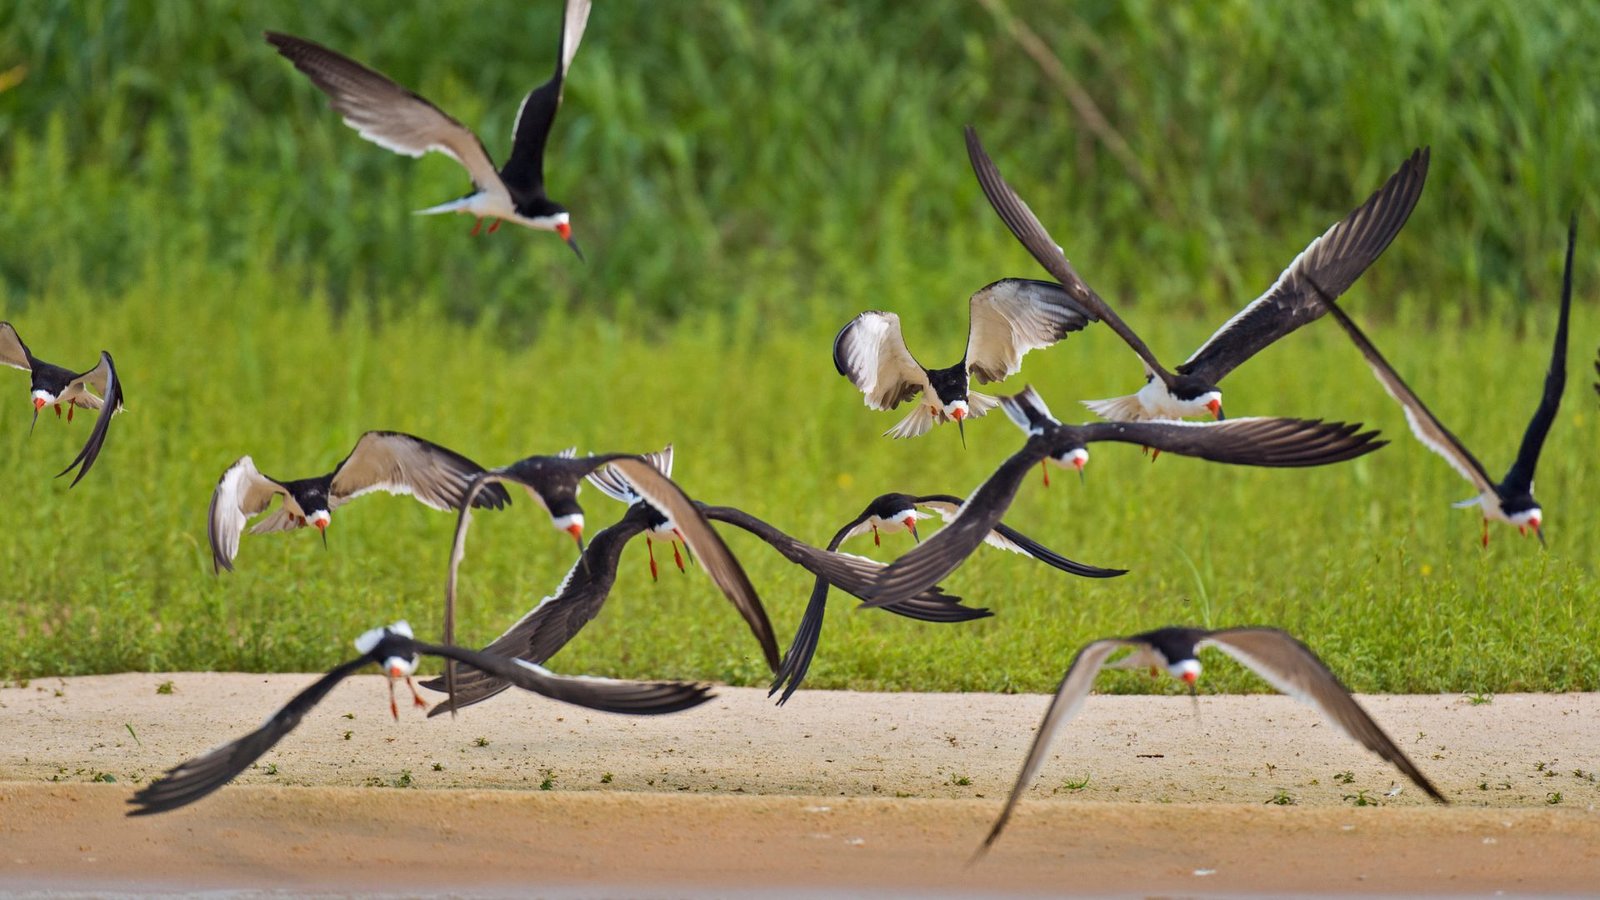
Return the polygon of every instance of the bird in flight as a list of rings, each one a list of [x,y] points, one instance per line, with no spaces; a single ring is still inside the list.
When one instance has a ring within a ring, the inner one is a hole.
[[[485,470],[457,452],[412,435],[388,431],[371,431],[363,434],[347,457],[328,474],[290,481],[277,480],[258,471],[250,455],[241,457],[224,471],[213,492],[208,512],[208,537],[213,554],[214,572],[232,570],[243,530],[249,518],[266,511],[276,497],[283,498],[279,508],[251,528],[251,533],[268,533],[315,526],[322,534],[324,543],[334,509],[372,490],[407,495],[436,510],[455,510],[463,501],[470,481]],[[482,508],[500,508],[510,504],[510,497],[502,487],[494,484],[488,492],[474,496],[473,502]]]
[[[1357,433],[1361,425],[1286,418],[1239,418],[1216,422],[1099,422],[1082,425],[1062,425],[1030,386],[1018,394],[1000,400],[1006,415],[1028,435],[1024,447],[1007,459],[961,505],[957,514],[942,530],[881,570],[867,592],[870,607],[894,602],[938,583],[956,569],[994,531],[1032,467],[1046,462],[1062,467],[1077,467],[1088,457],[1087,444],[1099,441],[1130,443],[1166,452],[1219,462],[1264,467],[1300,467],[1326,465],[1363,455],[1382,447],[1375,431]]]
[[[1127,637],[1095,640],[1082,647],[1074,657],[1045,714],[1016,783],[1001,812],[977,853],[980,857],[999,837],[1022,795],[1038,773],[1054,735],[1076,715],[1091,692],[1096,677],[1102,668],[1164,670],[1194,689],[1203,668],[1196,654],[1204,648],[1216,648],[1244,665],[1281,692],[1315,708],[1334,727],[1395,766],[1423,791],[1442,804],[1449,802],[1359,704],[1340,681],[1314,652],[1288,633],[1276,628],[1250,627],[1209,630],[1185,627],[1168,627]],[[1120,650],[1131,648],[1132,652],[1113,662],[1110,658]]]
[[[591,0],[566,0],[554,76],[525,96],[513,128],[513,146],[506,164],[498,170],[479,136],[423,97],[358,62],[304,38],[268,31],[264,38],[330,97],[330,105],[364,138],[394,152],[414,157],[436,150],[454,159],[468,171],[475,190],[461,198],[421,210],[417,214],[464,213],[477,218],[472,233],[477,235],[485,218],[491,219],[490,234],[505,220],[536,230],[555,231],[582,260],[583,255],[573,235],[569,210],[546,195],[543,161],[549,133],[560,104],[565,77],[583,35],[591,8]]]
[[[970,390],[970,382],[998,382],[1020,371],[1021,358],[1030,350],[1046,348],[1099,318],[1078,303],[1062,286],[1050,282],[1011,278],[985,285],[969,299],[969,336],[963,359],[948,368],[928,369],[919,364],[906,346],[898,314],[874,310],[860,313],[837,333],[832,350],[837,371],[863,392],[868,408],[887,411],[921,395],[919,403],[901,422],[883,434],[897,438],[917,437],[943,422],[956,421],[964,442],[964,420],[983,416],[997,404],[995,397]]]
[[[29,373],[33,416],[29,432],[35,427],[40,411],[50,405],[60,418],[62,403],[67,406],[66,419],[71,422],[76,407],[100,411],[88,439],[73,461],[57,477],[64,476],[77,467],[78,471],[70,486],[75,486],[91,469],[104,445],[112,416],[123,409],[124,401],[123,387],[110,354],[102,350],[96,367],[80,373],[49,363],[34,356],[9,322],[0,322],[0,363]]]
[[[1444,459],[1478,492],[1472,497],[1454,504],[1459,508],[1478,506],[1483,517],[1482,546],[1488,546],[1490,520],[1504,522],[1524,533],[1531,530],[1544,543],[1542,508],[1533,497],[1535,468],[1560,404],[1566,381],[1566,356],[1577,214],[1572,215],[1569,226],[1561,300],[1551,359],[1545,378],[1540,401],[1526,429],[1517,457],[1503,479],[1496,483],[1471,451],[1433,414],[1347,314],[1326,294],[1321,294],[1322,302],[1353,340],[1382,386],[1403,409],[1408,423],[1417,440]]]
[[[519,688],[590,709],[633,715],[664,714],[692,708],[714,697],[707,686],[677,682],[630,682],[602,678],[562,676],[537,666],[463,648],[417,642],[408,623],[402,621],[363,633],[354,643],[359,655],[329,671],[249,734],[176,766],[135,794],[128,802],[135,807],[127,815],[140,816],[170,811],[200,800],[234,779],[297,727],[307,714],[346,678],[370,664],[377,664],[389,682],[391,714],[398,720],[398,708],[394,698],[394,680],[403,679],[409,684],[422,655],[433,656],[494,673]],[[412,687],[413,703],[420,708],[426,705]]]
[[[1014,235],[1075,301],[1122,338],[1143,362],[1146,384],[1137,394],[1085,403],[1101,417],[1119,422],[1204,416],[1223,419],[1222,391],[1218,385],[1224,376],[1263,349],[1321,316],[1323,309],[1308,285],[1312,277],[1335,296],[1345,291],[1381,255],[1406,222],[1421,193],[1428,170],[1429,150],[1417,149],[1368,200],[1311,242],[1265,292],[1230,319],[1176,370],[1165,369],[1145,343],[1078,274],[1032,211],[1006,182],[982,146],[973,127],[964,129],[969,157],[985,196]]]

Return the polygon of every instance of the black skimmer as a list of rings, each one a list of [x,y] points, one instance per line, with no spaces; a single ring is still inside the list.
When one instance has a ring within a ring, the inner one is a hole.
[[[544,156],[549,133],[561,101],[564,78],[583,36],[591,6],[590,0],[567,0],[554,76],[525,96],[513,128],[513,147],[505,166],[497,170],[481,140],[469,129],[424,98],[350,58],[305,39],[268,30],[264,38],[330,98],[330,105],[364,138],[394,152],[417,158],[432,150],[452,157],[469,172],[475,191],[456,200],[419,210],[418,214],[465,213],[478,219],[472,233],[477,235],[485,217],[492,220],[490,234],[505,220],[533,229],[556,232],[582,260],[583,255],[572,234],[569,210],[547,197],[544,178]]]
[[[511,483],[521,485],[549,516],[553,527],[572,536],[577,545],[581,560],[584,547],[583,534],[585,523],[584,513],[577,499],[583,480],[606,465],[629,454],[612,453],[577,457],[575,448],[568,448],[555,455],[532,455],[505,466],[489,470],[473,484],[470,493],[474,497],[479,490],[502,491],[498,484]],[[458,520],[458,533],[466,527]],[[450,632],[447,625],[445,639],[450,641]]]
[[[1164,368],[1141,338],[1084,282],[1028,206],[1015,194],[984,150],[972,126],[965,129],[969,157],[983,191],[1003,221],[1042,266],[1061,283],[1072,298],[1117,333],[1142,360],[1147,384],[1136,394],[1108,400],[1086,401],[1086,405],[1101,417],[1121,422],[1209,415],[1223,419],[1222,394],[1218,385],[1224,376],[1264,348],[1320,316],[1323,310],[1308,285],[1311,276],[1336,296],[1346,290],[1380,256],[1406,222],[1421,193],[1428,169],[1429,149],[1418,149],[1368,200],[1311,242],[1265,292],[1230,319],[1175,371]]]
[[[647,556],[652,580],[658,580],[658,568],[653,552],[653,544],[656,539],[671,543],[675,563],[681,574],[686,571],[683,556],[677,545],[682,539],[675,526],[654,507],[644,504],[648,512],[648,523],[644,533],[647,547]],[[615,471],[609,468],[603,468],[589,474],[587,478],[596,488],[610,497],[630,507],[642,503],[642,499],[632,488],[630,484]],[[643,458],[664,475],[670,478],[672,474],[673,458],[673,446],[669,443],[660,451],[643,454]]]
[[[371,431],[363,434],[347,457],[328,474],[284,482],[258,472],[250,455],[239,458],[222,473],[211,499],[208,514],[208,536],[213,553],[214,571],[232,570],[241,535],[248,518],[266,511],[275,496],[284,500],[278,509],[250,529],[257,534],[315,526],[323,535],[324,545],[332,511],[362,494],[380,490],[393,494],[406,494],[437,510],[453,510],[460,506],[472,479],[484,471],[477,463],[449,449],[408,434],[386,431]],[[510,498],[503,488],[497,486],[472,501],[482,508],[499,508],[509,504]]]
[[[104,444],[112,416],[123,409],[123,388],[109,353],[102,351],[97,365],[88,371],[78,373],[36,358],[9,322],[0,322],[0,363],[29,372],[33,415],[30,431],[36,424],[39,413],[45,406],[52,406],[60,418],[62,403],[67,405],[66,419],[70,422],[76,407],[101,411],[85,444],[69,466],[55,477],[61,477],[78,467],[78,472],[69,486],[75,486],[93,466]]]
[[[962,503],[961,498],[942,494],[916,496],[899,493],[888,493],[875,498],[862,513],[837,531],[827,546],[828,552],[837,551],[846,539],[871,532],[877,545],[882,532],[907,531],[920,542],[915,522],[930,516],[920,508],[934,509],[948,523],[954,521]],[[803,681],[818,646],[830,585],[826,578],[818,577],[796,634],[782,661],[777,677],[769,690],[769,696],[782,689],[777,705],[783,705]],[[1127,570],[1102,568],[1076,562],[1058,554],[1008,526],[1000,524],[983,539],[985,544],[1029,556],[1066,572],[1092,578],[1108,578],[1126,574]],[[896,605],[884,608],[900,612]]]
[[[607,454],[595,457],[618,469],[640,499],[617,524],[598,532],[554,593],[484,650],[542,663],[568,642],[600,610],[614,583],[621,552],[627,541],[649,527],[652,506],[673,523],[690,551],[697,555],[703,568],[738,610],[758,640],[770,668],[777,669],[779,658],[772,626],[756,592],[739,563],[686,494],[642,456]],[[445,641],[452,640],[457,577],[471,518],[468,504],[461,508],[449,563],[444,621]],[[426,687],[450,694],[452,710],[504,690],[505,684],[476,685],[467,694],[448,663],[443,678],[424,683]],[[465,495],[470,499],[497,474],[490,472],[476,480]],[[543,624],[554,617],[560,624]]]
[[[936,424],[956,420],[964,441],[964,419],[983,416],[997,404],[995,397],[969,390],[971,378],[980,383],[1000,381],[1020,371],[1021,358],[1030,350],[1046,348],[1099,319],[1060,285],[1044,281],[1010,278],[991,283],[972,294],[969,303],[969,337],[963,359],[951,367],[930,370],[918,363],[906,346],[898,314],[873,310],[859,314],[842,328],[834,340],[833,357],[837,371],[863,392],[868,408],[888,411],[920,394],[924,397],[907,417],[883,434],[898,438],[919,437]]]
[[[1196,654],[1207,647],[1218,649],[1251,670],[1281,692],[1311,706],[1341,732],[1395,766],[1428,795],[1442,804],[1448,801],[1356,701],[1349,691],[1312,650],[1288,633],[1275,628],[1248,627],[1213,630],[1184,627],[1168,627],[1124,638],[1110,638],[1093,641],[1078,650],[1050,704],[1016,783],[1000,815],[979,850],[979,856],[998,838],[1022,795],[1038,773],[1054,734],[1080,710],[1102,668],[1150,668],[1158,674],[1161,668],[1188,685],[1192,694],[1203,667]],[[1113,662],[1110,657],[1128,647],[1134,652]]]
[[[486,647],[484,652],[510,656],[542,664],[566,645],[601,610],[615,582],[621,555],[628,542],[669,519],[645,499],[632,503],[620,521],[596,533],[584,552],[584,558],[570,570],[558,589]],[[859,591],[883,564],[872,560],[818,550],[750,514],[731,507],[693,503],[703,519],[732,525],[759,537],[791,561],[847,591]],[[941,589],[932,588],[886,609],[917,620],[940,622],[964,621],[989,616],[989,611],[960,605],[960,598],[947,595]],[[505,689],[506,683],[485,674],[459,673],[452,693],[445,677],[426,682],[423,687],[454,694],[458,707],[479,702]],[[607,480],[622,495],[637,496],[626,476]],[[447,604],[453,605],[456,588],[455,567],[447,584]],[[664,464],[659,454],[648,454],[641,458],[658,470]],[[461,543],[451,560],[458,568]],[[691,552],[699,552],[694,542],[689,544]]]
[[[178,765],[131,797],[129,815],[146,815],[170,811],[195,802],[231,781],[298,726],[303,718],[343,680],[369,664],[377,664],[389,680],[391,713],[398,719],[398,709],[394,697],[394,680],[404,678],[408,686],[422,655],[433,656],[489,672],[522,689],[590,709],[634,715],[666,714],[692,708],[714,697],[707,686],[680,682],[629,682],[602,678],[561,676],[535,665],[462,648],[417,642],[409,625],[403,621],[363,633],[354,643],[360,655],[336,667],[298,694],[254,732]],[[414,705],[427,707],[412,687]]]
[[[1411,430],[1420,443],[1442,457],[1477,490],[1477,495],[1454,504],[1459,508],[1478,506],[1483,516],[1482,545],[1487,547],[1491,519],[1515,526],[1524,534],[1531,529],[1544,544],[1542,509],[1532,496],[1535,470],[1542,447],[1558,411],[1566,380],[1566,357],[1576,225],[1576,214],[1570,220],[1560,309],[1549,369],[1546,374],[1541,399],[1525,432],[1516,460],[1498,484],[1465,445],[1437,419],[1344,311],[1324,294],[1324,303],[1360,350],[1379,382],[1402,407]]]
[[[1267,467],[1301,467],[1325,465],[1364,455],[1383,446],[1375,431],[1356,433],[1361,425],[1286,418],[1240,418],[1217,422],[1102,422],[1068,426],[1057,421],[1030,386],[1020,393],[1000,401],[1009,418],[1028,434],[1027,442],[966,499],[950,524],[881,571],[869,589],[872,605],[895,602],[937,583],[951,573],[995,530],[1030,468],[1045,461],[1065,468],[1087,458],[1087,444],[1098,441],[1132,443],[1159,451],[1233,464]]]

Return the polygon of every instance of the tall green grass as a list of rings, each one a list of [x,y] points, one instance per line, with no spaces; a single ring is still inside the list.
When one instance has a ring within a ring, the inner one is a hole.
[[[37,349],[70,362],[115,345],[129,395],[97,469],[73,491],[48,477],[71,457],[88,426],[45,418],[30,438],[20,373],[0,429],[6,500],[0,669],[13,677],[141,669],[315,670],[348,653],[348,638],[374,623],[406,616],[424,633],[437,633],[451,519],[404,498],[367,497],[336,512],[326,552],[312,533],[244,537],[236,574],[212,577],[203,521],[214,479],[243,452],[279,478],[326,471],[366,428],[400,428],[440,440],[488,465],[575,444],[584,450],[678,448],[677,480],[706,501],[739,505],[817,544],[880,491],[969,492],[1022,438],[999,414],[971,424],[964,452],[951,428],[901,443],[877,435],[898,416],[867,411],[826,355],[831,322],[761,336],[759,320],[724,317],[687,321],[645,338],[594,316],[550,316],[527,349],[503,349],[494,324],[460,325],[430,306],[375,327],[360,317],[334,315],[329,297],[289,298],[294,280],[261,259],[232,281],[151,279],[110,303],[97,291],[64,291],[22,320]],[[1395,691],[1596,689],[1600,676],[1592,440],[1600,413],[1580,364],[1538,474],[1551,549],[1499,527],[1487,552],[1478,547],[1478,514],[1448,508],[1467,486],[1408,436],[1403,420],[1339,330],[1319,322],[1235,373],[1227,385],[1230,413],[1318,415],[1382,426],[1395,444],[1354,463],[1310,471],[1260,471],[1165,457],[1152,464],[1131,447],[1097,446],[1084,485],[1069,477],[1025,487],[1007,521],[1076,559],[1134,570],[1117,581],[1078,580],[1012,555],[985,551],[946,583],[952,591],[997,611],[994,619],[961,627],[917,624],[835,600],[810,685],[914,689],[1047,689],[1081,641],[1175,622],[1279,624],[1305,637],[1358,689]],[[651,585],[641,545],[628,550],[609,609],[554,662],[563,670],[764,682],[755,642],[701,572],[667,570]],[[1555,294],[1546,290],[1524,336],[1476,326],[1427,332],[1412,323],[1371,323],[1375,339],[1495,471],[1508,465],[1542,380]],[[554,588],[574,556],[570,542],[522,497],[507,511],[478,515],[463,579],[462,639],[485,641]],[[1108,331],[1096,327],[1028,360],[1024,377],[1069,418],[1078,399],[1126,391],[1138,377],[1133,357]],[[810,580],[751,538],[729,535],[785,636],[797,623]],[[1187,347],[1204,337],[1212,322],[1165,318],[1142,322],[1154,347]],[[956,354],[956,342],[913,328],[912,340],[934,358]],[[621,511],[595,491],[584,492],[593,528]],[[1358,287],[1346,302],[1367,320],[1375,297]],[[1252,682],[1225,670],[1211,683],[1236,689]],[[1535,266],[1553,283],[1558,248]],[[910,546],[900,535],[875,552],[885,558]],[[1150,690],[1147,679],[1126,678],[1112,688]]]
[[[494,465],[537,451],[679,448],[679,480],[703,500],[739,505],[817,543],[881,490],[970,491],[1021,439],[999,416],[973,424],[966,452],[947,430],[907,443],[878,437],[897,417],[867,411],[826,355],[836,327],[864,307],[900,310],[912,348],[932,363],[958,355],[968,292],[999,276],[1039,274],[982,201],[962,152],[958,126],[970,121],[1079,267],[1165,357],[1180,358],[1332,221],[1366,197],[1416,144],[1435,148],[1430,182],[1410,225],[1346,301],[1417,388],[1497,472],[1508,464],[1537,394],[1551,333],[1566,210],[1580,208],[1585,248],[1595,239],[1596,53],[1600,8],[1579,4],[1134,4],[885,5],[600,3],[577,59],[551,147],[551,193],[571,206],[590,264],[580,266],[554,238],[515,230],[469,239],[465,219],[416,219],[408,213],[465,188],[449,159],[406,160],[359,140],[258,36],[263,27],[302,33],[354,54],[421,91],[474,127],[501,157],[518,97],[550,70],[558,2],[490,9],[433,3],[398,15],[386,4],[87,2],[0,6],[0,73],[27,70],[0,98],[0,311],[46,359],[87,367],[102,346],[115,354],[129,394],[98,468],[72,492],[54,480],[89,428],[47,418],[30,438],[22,375],[0,376],[0,673],[13,677],[142,669],[315,669],[347,653],[351,635],[400,615],[436,632],[450,519],[403,498],[369,497],[338,511],[326,553],[308,534],[246,536],[235,575],[211,576],[203,518],[215,477],[242,453],[281,478],[326,471],[367,428],[410,429]],[[920,625],[836,602],[809,685],[923,689],[1046,689],[1082,640],[1174,622],[1280,624],[1303,636],[1362,690],[1595,689],[1600,678],[1592,451],[1597,409],[1585,382],[1600,264],[1580,247],[1571,390],[1539,474],[1552,548],[1503,531],[1481,552],[1476,514],[1448,509],[1465,484],[1407,436],[1403,421],[1336,328],[1313,326],[1229,377],[1228,412],[1364,419],[1396,444],[1356,463],[1310,472],[1256,472],[1097,447],[1087,483],[1025,488],[1009,521],[1071,556],[1134,571],[1115,582],[1084,582],[1004,554],[981,553],[948,587],[998,615],[973,626]],[[763,682],[751,637],[697,571],[650,585],[640,547],[630,551],[608,612],[554,662],[564,670]],[[465,570],[462,636],[485,640],[555,587],[574,554],[527,501],[477,520]],[[1129,392],[1138,380],[1130,353],[1098,326],[1026,361],[1024,375],[1068,418],[1076,399]],[[1041,35],[1130,149],[1113,156],[1011,36],[1007,9]],[[810,581],[749,539],[731,536],[785,635],[796,623]],[[1225,666],[1207,681],[1226,690],[1260,684]],[[587,491],[593,528],[618,510]],[[1131,675],[1110,689],[1152,689]]]
[[[1435,147],[1430,184],[1409,230],[1387,261],[1439,313],[1512,307],[1538,286],[1526,263],[1557,241],[1568,209],[1597,209],[1591,172],[1597,163],[1600,6],[1477,0],[1453,4],[1029,3],[1003,5],[1037,32],[1129,146],[1131,163],[1111,155],[995,15],[965,0],[904,4],[600,3],[572,73],[549,153],[551,193],[572,207],[592,264],[581,268],[549,237],[505,234],[468,242],[465,220],[416,219],[408,213],[466,189],[459,166],[439,156],[412,162],[364,142],[337,120],[322,96],[259,38],[264,27],[302,33],[352,54],[421,91],[480,132],[501,159],[520,96],[549,75],[560,4],[421,4],[397,13],[391,4],[22,0],[0,9],[0,71],[25,64],[28,77],[0,96],[0,221],[6,224],[0,283],[10,305],[45,302],[58,276],[121,291],[145,269],[193,259],[228,274],[257,252],[335,299],[406,309],[425,296],[466,319],[497,310],[513,336],[525,336],[551,303],[624,316],[758,308],[774,324],[842,317],[889,294],[904,307],[935,310],[995,276],[996,251],[1008,243],[969,175],[959,128],[970,121],[1103,294],[1218,310],[1258,291],[1295,250],[1366,196],[1417,144]],[[1591,254],[1580,271],[1588,283],[1600,270]]]

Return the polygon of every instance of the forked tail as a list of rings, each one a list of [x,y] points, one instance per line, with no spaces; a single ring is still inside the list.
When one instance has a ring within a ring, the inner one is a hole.
[[[1083,405],[1102,418],[1111,421],[1141,421],[1148,417],[1138,395],[1134,394],[1110,399],[1082,401]]]

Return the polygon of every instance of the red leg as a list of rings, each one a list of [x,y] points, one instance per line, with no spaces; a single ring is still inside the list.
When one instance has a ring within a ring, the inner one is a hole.
[[[476,219],[475,224],[470,234],[472,236],[478,236],[482,227],[482,218],[480,217]]]
[[[1482,538],[1482,547],[1487,548],[1489,541],[1489,522],[1487,518],[1483,519]]]
[[[875,546],[881,546],[881,542],[878,530],[875,524],[873,524],[872,528],[874,536],[874,542]]]
[[[388,681],[390,705],[392,717],[398,721],[398,710],[394,694],[394,684],[391,677]]]
[[[488,234],[494,234],[499,228],[502,222],[500,219],[495,219],[488,230]]]
[[[1046,460],[1041,460],[1041,469],[1043,476],[1043,482],[1045,487],[1048,488],[1050,484],[1049,477],[1048,464]]]
[[[428,704],[420,696],[415,686],[411,677],[407,675],[406,682],[412,694],[414,707],[426,709]]]
[[[674,560],[681,573],[685,573],[686,569],[677,541],[672,541]]]
[[[1154,463],[1159,456],[1162,451],[1158,449],[1152,448],[1151,451],[1151,462]]]
[[[73,419],[75,407],[74,405],[69,403],[67,408],[66,419],[69,424]]]
[[[653,543],[650,538],[646,535],[647,551],[649,558],[649,566],[653,581],[658,580],[658,567],[653,555]]]
[[[61,416],[61,407],[59,403],[54,404],[54,410],[59,420]]]

